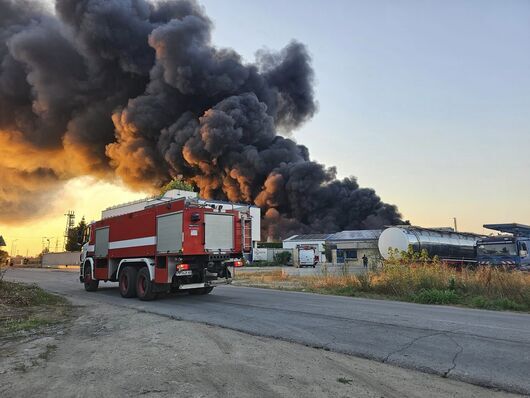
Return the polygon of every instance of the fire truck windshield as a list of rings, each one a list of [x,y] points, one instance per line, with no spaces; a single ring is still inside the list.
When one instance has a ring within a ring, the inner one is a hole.
[[[508,255],[513,256],[517,254],[516,246],[514,242],[508,242],[504,243],[483,243],[479,244],[477,252],[478,255],[504,255],[504,256]]]

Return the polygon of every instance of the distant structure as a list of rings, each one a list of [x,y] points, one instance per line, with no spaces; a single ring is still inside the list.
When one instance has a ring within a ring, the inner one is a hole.
[[[66,225],[64,235],[63,250],[66,250],[66,246],[70,232],[75,226],[75,212],[71,210],[64,214],[66,218]]]
[[[383,230],[346,230],[330,235],[326,240],[327,247],[331,254],[331,262],[334,264],[345,264],[357,266],[363,266],[362,259],[365,254],[368,258],[371,265],[379,262],[381,258],[378,247],[378,240]]]
[[[6,245],[6,243],[3,237],[3,236],[0,235],[0,247],[5,247]]]
[[[284,249],[295,249],[301,246],[307,246],[314,247],[316,250],[318,261],[325,261],[325,244],[330,234],[300,234],[298,235],[294,235],[282,241],[282,245]]]

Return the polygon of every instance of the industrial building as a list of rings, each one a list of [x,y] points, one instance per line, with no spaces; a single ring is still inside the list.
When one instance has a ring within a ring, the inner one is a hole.
[[[365,254],[368,257],[370,266],[377,264],[381,259],[378,246],[378,240],[383,230],[354,230],[352,231],[342,231],[328,236],[325,243],[331,253],[331,259],[333,264],[345,264],[359,266],[363,265],[362,259]]]
[[[325,244],[330,234],[301,234],[299,235],[294,235],[284,240],[283,241],[283,249],[294,249],[300,246],[309,246],[317,248],[318,261],[322,262],[326,261],[325,254]]]

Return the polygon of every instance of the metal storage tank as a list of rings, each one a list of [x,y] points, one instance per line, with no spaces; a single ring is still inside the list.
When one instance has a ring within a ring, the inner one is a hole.
[[[378,241],[378,246],[381,256],[387,260],[389,257],[389,248],[396,249],[400,251],[407,251],[410,244],[415,252],[420,252],[425,249],[428,253],[430,257],[437,256],[442,259],[449,260],[468,261],[472,261],[476,259],[476,242],[482,236],[469,233],[458,233],[450,230],[434,229],[429,229],[417,227],[391,227],[384,230],[381,234]]]

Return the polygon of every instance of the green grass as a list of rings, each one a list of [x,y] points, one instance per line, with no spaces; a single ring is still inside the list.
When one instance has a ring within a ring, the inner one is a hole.
[[[411,296],[411,300],[417,303],[428,304],[456,304],[461,302],[461,297],[452,290],[441,290],[432,288],[430,289],[424,289],[417,293]]]
[[[54,323],[51,319],[42,318],[34,315],[29,315],[18,318],[11,318],[4,321],[0,323],[0,330],[4,329],[3,330],[8,333],[12,333],[17,332],[23,330],[29,330],[36,329],[42,327],[47,326]]]
[[[505,298],[491,299],[485,298],[481,296],[476,296],[478,297],[473,297],[470,301],[470,306],[477,308],[496,310],[501,310],[524,311],[528,308],[521,304],[517,303],[512,300]]]

